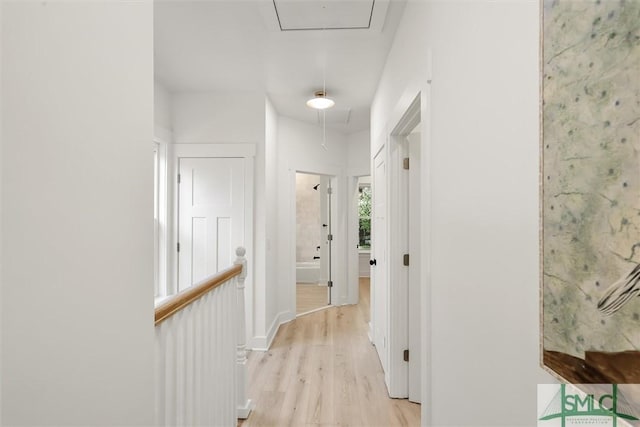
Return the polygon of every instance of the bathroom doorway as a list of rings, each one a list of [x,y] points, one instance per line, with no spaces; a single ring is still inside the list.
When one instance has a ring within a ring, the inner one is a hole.
[[[331,198],[331,177],[322,175],[303,173],[297,172],[296,177],[296,315],[306,314],[326,307],[331,304],[331,290],[332,286],[331,267],[332,237]]]

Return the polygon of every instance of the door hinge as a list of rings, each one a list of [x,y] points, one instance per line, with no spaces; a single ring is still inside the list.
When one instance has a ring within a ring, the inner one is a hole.
[[[330,194],[331,196],[332,192],[332,187],[328,187],[327,190],[327,194]]]
[[[409,157],[403,159],[403,169],[408,170],[410,167],[410,162]]]
[[[177,243],[177,252],[180,252],[180,243]]]
[[[405,266],[409,266],[410,264],[410,258],[409,254],[404,254],[403,257],[403,265]]]
[[[403,352],[403,359],[405,362],[409,362],[409,350],[407,349],[406,348]]]
[[[180,184],[181,182],[181,174],[178,174],[177,177],[177,183]]]
[[[334,235],[330,234],[327,236],[327,240],[329,241],[332,241],[333,240],[333,236]]]
[[[333,287],[333,283],[332,281],[328,281],[328,287],[331,288]]]

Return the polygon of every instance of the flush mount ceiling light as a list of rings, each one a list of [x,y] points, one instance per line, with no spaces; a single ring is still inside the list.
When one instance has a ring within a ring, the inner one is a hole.
[[[320,90],[315,92],[313,98],[308,100],[306,103],[307,106],[315,109],[322,110],[330,108],[334,106],[335,102],[331,99],[326,96],[326,92],[324,90]]]

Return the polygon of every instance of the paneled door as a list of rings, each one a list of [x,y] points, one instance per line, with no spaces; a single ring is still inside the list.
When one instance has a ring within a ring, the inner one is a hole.
[[[243,158],[194,158],[180,157],[178,163],[178,290],[183,290],[217,272],[231,266],[235,258],[235,248],[244,244],[245,163]]]
[[[374,159],[373,184],[372,188],[373,194],[373,211],[371,263],[372,267],[372,302],[374,325],[374,343],[380,359],[382,367],[385,372],[385,377],[388,378],[388,315],[389,309],[386,252],[387,254],[387,194],[385,149],[383,148]]]

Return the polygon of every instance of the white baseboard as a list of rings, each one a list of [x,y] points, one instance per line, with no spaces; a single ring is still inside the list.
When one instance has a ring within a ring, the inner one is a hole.
[[[251,348],[255,351],[268,351],[273,341],[280,326],[281,325],[295,319],[295,317],[288,311],[278,313],[275,317],[267,332],[266,336],[257,336],[253,338]]]
[[[249,417],[250,412],[254,409],[255,405],[251,399],[247,399],[247,400],[244,405],[239,405],[237,408],[237,418],[245,420]]]

